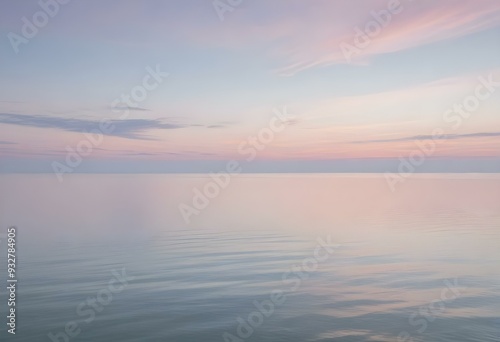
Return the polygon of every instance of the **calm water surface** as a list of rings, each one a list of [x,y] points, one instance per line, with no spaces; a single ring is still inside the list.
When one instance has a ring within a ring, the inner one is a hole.
[[[72,175],[60,184],[54,175],[0,175],[0,234],[11,225],[18,226],[17,275],[19,280],[17,294],[17,334],[13,337],[6,333],[6,317],[0,326],[1,340],[26,341],[51,341],[50,333],[59,341],[157,341],[298,341],[500,341],[500,175],[420,175],[411,178],[391,192],[382,175],[247,175],[237,177],[187,225],[179,212],[179,203],[191,204],[194,188],[201,188],[211,179],[207,176],[179,175]],[[308,264],[318,246],[318,239],[331,240],[336,246],[326,260]],[[0,236],[0,275],[6,285],[6,236]],[[273,308],[260,315],[255,303],[270,303],[272,293],[282,295]],[[0,316],[7,316],[6,290],[4,285],[0,293]],[[117,273],[127,280],[111,289],[109,284]],[[68,326],[75,336],[61,335]],[[98,298],[93,307],[86,301]]]

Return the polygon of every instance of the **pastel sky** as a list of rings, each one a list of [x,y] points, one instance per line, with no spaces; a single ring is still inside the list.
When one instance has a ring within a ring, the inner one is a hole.
[[[39,14],[43,10],[38,1],[4,1],[0,6],[0,164],[23,165],[26,170],[66,159],[68,147],[75,149],[82,140],[88,140],[83,131],[99,129],[100,121],[112,122],[113,126],[83,159],[85,163],[122,163],[127,166],[155,162],[206,162],[248,158],[238,148],[267,127],[275,110],[286,111],[285,128],[256,153],[256,162],[293,161],[299,162],[351,160],[390,160],[408,156],[421,145],[436,144],[436,149],[428,158],[474,162],[474,158],[484,158],[498,162],[500,158],[500,2],[496,0],[264,0],[220,1],[217,9],[212,0],[108,0],[74,0],[54,6],[55,1],[44,0],[53,16]],[[154,68],[169,74],[145,94],[144,99],[130,103],[116,100],[142,85],[144,77]],[[42,22],[33,37],[26,37],[26,24]],[[433,141],[435,129],[440,129],[443,135]]]

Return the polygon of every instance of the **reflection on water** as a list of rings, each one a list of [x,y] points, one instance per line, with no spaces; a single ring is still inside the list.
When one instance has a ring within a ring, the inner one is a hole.
[[[381,175],[249,175],[238,177],[187,226],[184,222],[177,206],[191,201],[194,188],[203,186],[210,178],[202,176],[174,175],[74,175],[61,184],[51,175],[1,175],[0,180],[0,224],[2,231],[12,224],[18,225],[18,321],[16,341],[50,341],[49,332],[64,342],[65,324],[75,320],[79,331],[70,341],[230,341],[412,341],[500,341],[500,280],[498,268],[500,260],[500,177],[491,175],[462,177],[451,175],[416,175],[392,193]],[[85,301],[106,290],[115,270],[123,270],[134,280],[94,308]],[[319,239],[329,237],[339,245],[328,259],[317,262],[317,269],[306,272],[302,265],[314,255]],[[262,315],[255,304],[273,303],[272,313],[261,307]],[[269,298],[281,290],[285,299],[274,303]],[[1,304],[0,316],[7,316],[7,304]],[[6,280],[6,264],[1,262],[0,272]],[[6,243],[2,240],[0,247],[3,256],[6,252]],[[5,291],[1,291],[0,302],[6,303]],[[0,334],[7,335],[3,322]]]

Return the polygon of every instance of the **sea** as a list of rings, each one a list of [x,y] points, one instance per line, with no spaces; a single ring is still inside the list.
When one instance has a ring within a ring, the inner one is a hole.
[[[383,174],[240,174],[226,180],[203,174],[68,174],[61,183],[53,174],[2,174],[0,183],[0,341],[51,342],[52,341],[133,342],[139,341],[214,342],[233,341],[276,342],[379,341],[479,342],[500,341],[500,174],[414,174],[392,188]],[[16,280],[13,300],[9,286]],[[14,326],[9,316],[15,307]],[[16,234],[7,234],[12,226]]]

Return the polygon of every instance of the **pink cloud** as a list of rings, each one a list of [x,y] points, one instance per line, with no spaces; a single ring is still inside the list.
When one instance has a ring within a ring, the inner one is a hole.
[[[500,25],[500,2],[496,0],[419,0],[400,0],[400,11],[392,15],[387,25],[381,29],[379,33],[371,37],[371,42],[349,61],[340,47],[341,43],[354,45],[356,27],[364,31],[367,24],[374,21],[373,12],[379,13],[388,9],[390,3],[398,0],[384,0],[362,1],[358,0],[342,1],[311,0],[307,1],[268,2],[256,1],[242,9],[236,9],[228,20],[221,24],[187,28],[182,34],[191,42],[209,46],[217,46],[232,49],[253,49],[254,53],[270,60],[278,74],[288,76],[310,68],[345,63],[367,64],[371,57],[379,54],[390,53],[463,36],[495,27]]]
[[[296,45],[301,47],[283,54],[283,59],[287,65],[276,70],[279,74],[289,76],[306,69],[314,67],[345,63],[366,64],[372,56],[409,49],[436,42],[463,36],[500,25],[500,2],[488,0],[480,1],[466,0],[462,1],[421,1],[417,2],[401,1],[402,6],[400,13],[394,14],[386,27],[382,27],[378,33],[373,35],[365,48],[355,44],[355,27],[364,32],[367,24],[374,21],[371,11],[379,12],[387,9],[387,2],[371,2],[369,8],[366,1],[363,8],[357,8],[358,12],[368,14],[363,20],[353,21],[342,20],[342,25],[338,26],[336,30],[329,30],[332,22],[315,22],[316,25],[331,33],[329,37],[317,40],[303,41],[297,41]],[[341,44],[349,44],[357,51],[347,58],[341,48]],[[287,47],[282,47],[283,52],[287,51]],[[325,12],[333,10],[325,8]]]

